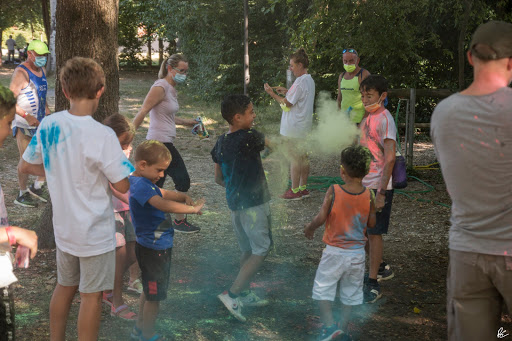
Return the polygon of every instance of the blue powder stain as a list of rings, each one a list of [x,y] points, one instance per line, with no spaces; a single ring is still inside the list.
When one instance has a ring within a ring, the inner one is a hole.
[[[135,171],[135,168],[134,167],[129,160],[126,159],[122,161],[122,165],[127,168],[130,172],[131,173]]]
[[[50,153],[52,149],[56,150],[56,146],[60,141],[61,131],[59,126],[53,121],[50,126],[42,128],[40,132],[41,141],[42,149],[41,147],[43,159],[45,169],[50,169]]]
[[[27,154],[25,154],[29,157],[29,161],[30,161],[34,160],[35,156],[36,149],[37,143],[37,136],[33,136],[28,146],[27,147]]]

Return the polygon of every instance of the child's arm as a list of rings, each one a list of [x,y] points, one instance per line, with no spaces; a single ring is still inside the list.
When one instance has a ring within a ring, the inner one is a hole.
[[[333,189],[332,185],[328,190],[325,196],[321,209],[317,215],[310,223],[305,225],[304,232],[305,236],[309,239],[313,239],[314,233],[317,228],[324,224],[327,218],[332,203]]]
[[[43,177],[45,176],[45,172],[43,164],[33,164],[29,163],[22,159],[21,162],[18,167],[20,172],[25,174],[29,174],[37,176],[41,176]]]
[[[191,197],[184,193],[183,192],[173,191],[166,190],[161,188],[162,197],[167,200],[176,201],[176,202],[185,203],[190,206],[191,206],[195,203],[194,202],[191,198]]]
[[[201,214],[201,210],[205,202],[204,198],[199,200],[192,206],[174,201],[165,199],[159,196],[160,195],[155,195],[148,200],[148,203],[154,207],[164,212],[182,214]]]
[[[221,168],[219,164],[217,163],[215,163],[215,182],[223,187],[225,187],[224,179],[223,176]]]
[[[376,212],[375,201],[375,197],[372,190],[370,190],[371,199],[370,200],[370,209],[369,216],[367,224],[367,228],[371,228],[375,227],[376,223]]]
[[[6,243],[8,242],[11,246],[16,244],[24,246],[30,249],[30,257],[34,258],[37,252],[38,244],[38,238],[35,232],[30,230],[25,229],[15,226],[10,226],[8,227],[0,228],[0,243]]]
[[[127,192],[129,192],[128,191],[130,187],[130,183],[128,179],[129,178],[124,178],[124,179],[120,181],[115,183],[111,183],[112,187],[117,191],[123,194]]]
[[[109,183],[110,187],[111,187],[113,196],[117,198],[119,200],[125,203],[125,204],[129,204],[129,195],[128,191],[124,193],[121,193],[116,190],[111,183]]]

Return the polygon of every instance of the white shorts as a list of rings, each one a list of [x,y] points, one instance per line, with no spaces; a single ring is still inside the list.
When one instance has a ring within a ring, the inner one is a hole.
[[[336,288],[339,281],[340,283],[340,301],[345,305],[358,305],[363,303],[363,287],[365,264],[365,252],[363,248],[359,250],[347,250],[327,245],[323,252],[322,257],[315,276],[312,299],[318,300],[334,301],[336,294]]]

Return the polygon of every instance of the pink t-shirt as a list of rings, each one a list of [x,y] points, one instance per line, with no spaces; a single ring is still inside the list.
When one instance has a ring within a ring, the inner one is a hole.
[[[175,88],[164,79],[160,79],[154,82],[153,87],[158,86],[163,88],[165,93],[164,99],[150,110],[149,115],[150,119],[150,123],[146,139],[149,140],[156,140],[165,143],[173,143],[173,141],[176,136],[175,114],[179,111],[179,105],[177,99],[177,93]]]
[[[375,189],[380,189],[380,183],[384,168],[385,161],[384,156],[384,139],[390,139],[396,141],[396,134],[397,132],[394,120],[389,111],[386,109],[380,113],[367,115],[361,122],[360,127],[361,131],[360,144],[366,147],[371,151],[372,159],[369,172],[363,179],[363,185],[368,188]],[[392,189],[392,177],[390,177],[387,189]]]

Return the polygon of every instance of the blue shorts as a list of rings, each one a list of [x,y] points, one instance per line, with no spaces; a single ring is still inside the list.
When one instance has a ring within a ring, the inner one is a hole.
[[[373,228],[368,228],[366,232],[370,235],[378,235],[387,234],[388,230],[391,212],[394,189],[390,190],[386,190],[385,197],[385,205],[381,211],[376,213],[376,226]],[[372,190],[375,196],[377,195],[377,190],[373,189]]]

